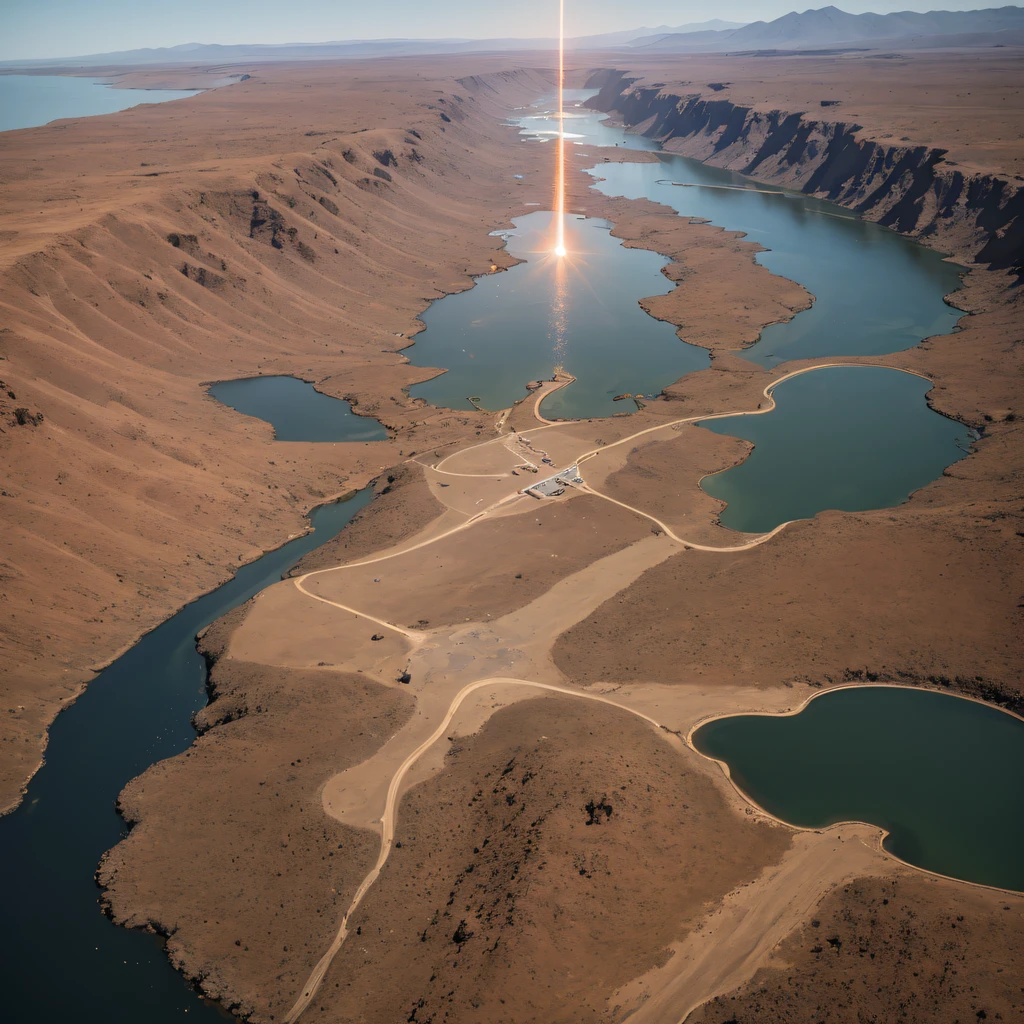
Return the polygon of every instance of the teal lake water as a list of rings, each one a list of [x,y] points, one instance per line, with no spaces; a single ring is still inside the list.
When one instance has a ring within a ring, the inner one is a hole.
[[[543,412],[550,417],[600,417],[630,408],[610,401],[618,394],[654,394],[686,374],[709,365],[705,354],[680,341],[671,325],[646,323],[638,299],[670,291],[670,284],[659,272],[665,261],[641,249],[627,249],[606,236],[607,222],[570,216],[567,222],[568,257],[563,280],[556,274],[550,212],[540,211],[515,219],[506,246],[512,254],[527,261],[502,274],[478,278],[474,289],[438,300],[420,317],[428,327],[405,353],[415,365],[445,367],[449,372],[410,391],[436,405],[468,409],[473,396],[489,409],[505,408],[524,395],[527,381],[549,376],[560,365],[579,379],[544,401]],[[960,286],[960,269],[929,249],[828,202],[770,186],[661,151],[657,143],[608,125],[605,115],[580,106],[593,91],[567,91],[566,143],[595,158],[593,188],[608,195],[646,198],[732,230],[741,230],[765,248],[756,258],[775,273],[803,284],[814,296],[814,305],[786,323],[769,326],[743,357],[768,368],[790,359],[843,355],[878,355],[912,348],[925,337],[952,332],[961,313],[943,300]],[[543,101],[512,120],[528,145],[557,138],[557,121]],[[598,163],[601,145],[657,153],[656,163]]]
[[[802,284],[814,297],[814,306],[797,314],[791,322],[767,326],[758,342],[742,352],[743,357],[769,368],[787,360],[843,355],[879,355],[912,348],[926,337],[952,332],[962,313],[946,303],[943,297],[959,288],[962,269],[944,260],[940,254],[833,204],[765,184],[682,157],[661,153],[657,163],[602,163],[591,170],[597,190],[612,197],[645,198],[671,207],[684,216],[707,219],[724,229],[744,231],[747,239],[766,247],[756,259],[774,273]],[[649,139],[634,147],[635,136],[602,125],[600,113],[578,114],[566,128],[583,136],[582,145],[605,139],[611,131],[632,148],[651,149]],[[687,188],[663,183],[667,181],[689,184]]]
[[[426,328],[404,352],[415,365],[450,367],[447,373],[409,389],[411,394],[439,406],[461,409],[472,407],[467,399],[474,396],[486,409],[504,409],[526,395],[526,382],[551,375],[555,366],[564,365],[578,380],[544,401],[545,415],[564,418],[608,416],[625,409],[613,400],[616,395],[658,390],[687,372],[708,366],[708,352],[680,342],[672,325],[651,318],[638,304],[642,297],[668,293],[674,285],[660,273],[668,261],[654,252],[625,248],[610,233],[608,221],[569,216],[564,227],[569,255],[562,260],[554,256],[554,215],[549,212],[538,212],[515,218],[505,244],[509,252],[525,261],[507,271],[480,278],[471,290],[436,301],[421,315]]]
[[[243,414],[261,419],[272,424],[277,441],[345,442],[386,440],[388,435],[386,430],[375,418],[355,415],[349,402],[331,397],[318,391],[309,383],[290,376],[270,375],[220,382],[210,386],[209,393],[217,400]]]
[[[931,410],[924,399],[932,384],[917,376],[890,369],[864,366],[818,369],[786,380],[773,390],[776,408],[760,416],[734,416],[700,422],[703,428],[752,441],[755,447],[743,463],[703,480],[700,485],[709,494],[728,503],[720,518],[723,525],[744,532],[765,532],[784,522],[810,517],[826,509],[857,511],[898,506],[914,491],[940,476],[946,467],[965,457],[972,439],[966,427]]]
[[[101,79],[68,76],[0,74],[0,131],[39,126],[58,119],[75,118],[116,112],[145,103],[157,103],[195,96],[200,90],[170,90],[114,89]]]
[[[743,715],[716,720],[699,728],[691,737],[699,752],[727,763],[736,785],[766,811],[798,827],[819,828],[845,821],[864,821],[889,831],[884,848],[911,864],[959,879],[1024,891],[1024,726],[1021,720],[988,706],[932,691],[871,686],[843,689],[817,697],[794,716]]]

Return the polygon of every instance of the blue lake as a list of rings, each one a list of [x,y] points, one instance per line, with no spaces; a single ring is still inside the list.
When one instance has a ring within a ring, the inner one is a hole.
[[[105,79],[68,76],[11,74],[0,74],[0,132],[43,125],[58,119],[75,118],[117,112],[140,104],[164,102],[193,96],[202,90],[113,89]]]
[[[945,875],[989,885],[1024,890],[1024,792],[1019,783],[1024,774],[1024,721],[993,707],[937,692],[907,688],[867,686],[830,691],[810,701],[798,714],[786,716],[738,715],[712,721],[695,731],[691,740],[700,752],[728,764],[733,781],[759,805],[780,819],[805,828],[820,828],[844,821],[862,821],[888,830],[884,847],[905,861]]]
[[[597,219],[568,216],[566,223],[569,257],[562,262],[552,257],[551,212],[540,211],[516,218],[506,235],[508,252],[526,261],[505,273],[480,278],[473,289],[435,301],[421,317],[427,328],[406,353],[415,365],[444,367],[448,372],[410,391],[436,405],[468,409],[470,396],[491,410],[506,407],[523,395],[527,381],[549,377],[559,365],[578,380],[544,400],[543,412],[550,417],[599,417],[626,410],[611,403],[616,394],[655,394],[681,377],[709,365],[704,352],[686,344],[670,325],[653,323],[637,304],[639,299],[671,290],[652,254],[600,236],[610,225]],[[961,269],[934,251],[829,202],[768,185],[661,151],[658,143],[607,124],[607,116],[581,107],[592,91],[569,91],[565,130],[567,141],[598,161],[602,145],[656,153],[655,163],[598,163],[589,170],[596,190],[611,196],[649,199],[731,230],[739,230],[765,248],[755,258],[773,272],[806,286],[815,304],[786,323],[771,325],[742,356],[769,369],[792,359],[893,353],[915,346],[925,337],[952,332],[962,313],[943,299],[960,286]],[[556,139],[559,121],[543,101],[512,120],[528,144]]]
[[[436,405],[459,409],[471,407],[470,396],[487,409],[504,409],[526,394],[527,381],[550,376],[559,365],[578,378],[571,386],[554,393],[544,401],[544,415],[563,418],[608,416],[626,409],[614,396],[660,390],[683,374],[709,365],[708,351],[681,342],[673,326],[650,317],[639,305],[640,298],[669,292],[674,285],[660,272],[668,261],[654,252],[624,247],[604,220],[571,216],[564,222],[568,254],[563,260],[554,256],[553,213],[537,212],[516,218],[506,235],[508,251],[525,261],[504,272],[480,278],[471,290],[435,302],[420,317],[427,327],[404,352],[415,365],[449,367],[448,372],[409,389],[411,394]]]
[[[349,402],[320,393],[310,383],[291,376],[267,375],[219,382],[209,387],[209,393],[217,400],[243,414],[272,423],[277,441],[360,442],[387,440],[387,430],[374,418],[355,414]]]
[[[700,484],[707,493],[728,503],[720,518],[723,525],[744,532],[766,532],[783,522],[810,517],[826,509],[857,511],[898,506],[916,490],[940,476],[946,467],[967,456],[972,438],[966,427],[928,408],[925,397],[932,384],[915,375],[883,367],[847,366],[818,369],[785,380],[771,392],[777,407],[762,415],[732,416],[702,421],[700,425],[717,433],[741,437],[754,443],[754,449],[741,464],[706,478]]]

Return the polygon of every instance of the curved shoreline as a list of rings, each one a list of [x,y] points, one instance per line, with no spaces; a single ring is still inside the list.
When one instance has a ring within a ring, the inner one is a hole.
[[[1024,891],[980,882],[945,874],[906,860],[885,847],[885,841],[891,834],[890,830],[871,822],[848,819],[820,827],[798,825],[774,814],[763,807],[734,780],[728,763],[703,752],[693,742],[693,734],[711,722],[738,717],[755,717],[778,718],[795,717],[803,712],[813,700],[842,690],[885,689],[898,689],[929,692],[954,699],[965,700],[1008,715],[1024,723],[1024,715],[968,695],[951,693],[928,686],[900,683],[869,682],[839,684],[809,695],[797,707],[783,711],[737,711],[709,714],[692,725],[684,738],[687,747],[706,760],[718,765],[736,794],[759,814],[779,824],[799,832],[818,833],[849,825],[864,825],[879,831],[878,846],[880,852],[906,867],[933,877],[1016,896],[1024,896]]]
[[[391,777],[381,819],[381,846],[376,863],[357,889],[330,946],[320,958],[285,1018],[286,1024],[294,1024],[312,1001],[327,971],[347,937],[347,922],[372,888],[391,853],[401,785],[411,767],[442,736],[466,697],[480,688],[500,682],[599,701],[632,713],[658,728],[664,728],[647,715],[607,698],[536,681],[488,678],[465,685],[454,697],[436,730],[409,753]],[[303,595],[363,618],[407,638],[417,650],[427,641],[428,634],[402,627],[348,605],[311,593],[303,584],[311,576],[388,560],[423,548],[470,527],[524,494],[518,489],[448,530],[411,546],[370,559],[318,570],[294,579],[295,586]],[[604,452],[653,433],[689,423],[742,416],[765,415],[778,407],[773,391],[787,380],[821,369],[863,367],[889,369],[919,377],[934,387],[934,381],[921,371],[863,362],[833,361],[791,370],[767,384],[761,391],[765,402],[756,409],[680,418],[637,431],[608,445],[586,451],[575,460],[578,466]],[[597,496],[654,522],[672,542],[695,550],[724,553],[746,551],[765,543],[791,524],[787,522],[738,546],[715,547],[683,539],[654,516],[583,484],[578,490]],[[838,823],[823,830],[796,826],[764,810],[733,781],[727,765],[703,754],[691,742],[695,729],[719,716],[710,716],[691,728],[682,742],[701,757],[717,762],[742,802],[770,820],[796,832],[824,832],[848,823]],[[499,433],[495,437],[447,456],[436,466],[420,466],[443,475],[485,479],[509,475],[491,473],[464,474],[443,470],[442,466],[457,454],[499,442],[510,435]],[[530,434],[562,425],[568,421],[548,421],[540,411],[542,400],[551,392],[572,382],[563,380],[536,397],[532,412],[541,425],[521,432],[528,441]],[[948,877],[902,860],[883,847],[889,831],[880,828],[877,847],[883,855],[910,868],[943,877]],[[960,879],[952,879],[986,888],[997,888]],[[499,432],[507,419],[506,414],[497,421]],[[873,830],[879,826],[862,822]],[[805,703],[820,694],[811,694]],[[785,714],[798,714],[802,708]],[[1015,890],[998,889],[1010,893]]]
[[[931,385],[923,395],[927,409],[952,422],[962,422],[934,409],[928,400],[928,396],[935,387],[935,381],[922,372],[903,367],[897,367],[874,363],[838,363],[822,364],[797,370],[783,376],[767,387],[763,393],[772,404],[764,410],[759,409],[755,412],[728,414],[715,414],[701,418],[695,424],[699,426],[708,421],[775,411],[778,407],[773,394],[776,387],[789,379],[814,370],[827,369],[831,367],[893,370],[921,378]],[[705,489],[703,485],[705,480],[722,475],[744,464],[753,452],[754,442],[737,434],[727,434],[723,436],[734,437],[751,445],[751,449],[742,460],[730,466],[705,474],[698,479],[697,486],[709,497],[722,502],[722,513],[728,508],[729,502],[715,496]],[[905,503],[917,491],[929,484],[924,484],[908,493],[899,504]],[[718,525],[723,529],[734,530],[720,521],[720,512]],[[883,505],[880,509],[900,507],[897,505]],[[972,450],[962,449],[966,455],[974,454]],[[847,512],[846,508],[828,511]],[[861,511],[876,511],[879,509],[866,509]]]
[[[1024,892],[943,874],[907,861],[887,849],[884,845],[890,831],[871,822],[846,820],[818,828],[793,824],[769,812],[744,792],[732,777],[727,763],[703,753],[693,744],[692,737],[696,730],[711,721],[754,713],[774,717],[790,717],[799,714],[811,700],[840,689],[889,688],[915,689],[901,684],[845,684],[809,696],[798,708],[776,713],[740,712],[709,716],[692,726],[684,738],[643,712],[605,696],[531,680],[506,677],[487,677],[465,685],[453,697],[443,718],[433,732],[407,755],[391,777],[381,818],[381,845],[376,863],[357,889],[342,919],[335,937],[312,971],[298,998],[284,1018],[285,1024],[294,1024],[313,1000],[327,971],[348,935],[347,924],[378,878],[391,853],[400,805],[402,783],[411,768],[445,733],[466,698],[478,690],[491,686],[523,686],[605,704],[641,718],[661,733],[666,733],[669,744],[674,737],[699,756],[718,765],[736,794],[757,814],[794,832],[822,834],[851,825],[878,830],[877,849],[884,856],[914,871],[920,871],[930,876],[1014,896],[1023,896]],[[947,694],[991,707],[983,701],[954,694]],[[1024,717],[1006,711],[1023,722]]]
[[[425,634],[404,628],[388,621],[312,593],[303,586],[304,581],[313,576],[387,561],[423,548],[469,528],[499,509],[523,496],[524,490],[518,490],[493,503],[456,526],[435,536],[427,538],[412,546],[371,558],[312,571],[295,578],[293,582],[299,591],[308,597],[365,619],[402,635],[416,643],[421,642]],[[602,447],[585,452],[576,459],[577,466],[605,451],[656,431],[688,423],[739,416],[767,414],[775,409],[774,389],[787,380],[803,374],[832,367],[859,367],[878,368],[876,364],[858,363],[823,363],[790,371],[764,387],[762,393],[768,403],[765,408],[678,419],[641,430]],[[717,546],[703,544],[680,537],[660,519],[640,509],[620,501],[584,483],[578,488],[581,493],[591,494],[649,520],[659,527],[670,540],[684,548],[709,553],[738,553],[753,549],[769,541],[790,525],[804,520],[790,520],[777,525],[772,530],[735,545]],[[462,474],[446,472],[439,467],[449,459],[463,452],[490,445],[508,435],[500,435],[445,457],[439,465],[426,467],[417,462],[422,468],[453,476],[492,479],[496,474]],[[933,384],[930,378],[918,371],[895,367],[883,367],[916,376]],[[527,434],[561,425],[546,420],[543,426],[522,432],[523,436]],[[539,418],[538,408],[543,396],[539,396],[534,411]],[[567,381],[557,386],[567,386]]]
[[[643,429],[604,446],[586,451],[575,459],[577,466],[607,451],[646,435],[688,423],[699,424],[710,420],[767,414],[778,408],[773,392],[781,383],[806,373],[832,368],[857,368],[884,369],[916,376],[926,381],[934,387],[935,382],[923,372],[907,368],[860,362],[830,362],[812,365],[787,372],[764,387],[762,394],[768,404],[755,410],[745,410],[687,417],[670,421]],[[805,520],[788,520],[747,542],[721,547],[706,545],[680,537],[660,520],[638,508],[617,500],[584,483],[578,490],[601,498],[637,514],[653,522],[671,539],[686,548],[708,552],[732,553],[756,547],[770,539],[787,526]],[[416,462],[422,467],[441,474],[465,478],[492,478],[509,474],[487,473],[465,474],[446,471],[441,468],[448,460],[460,454],[492,444],[509,434],[492,438],[446,456],[438,465],[428,467]],[[525,437],[537,431],[559,426],[575,421],[548,421],[539,414],[539,404],[546,395],[541,395],[535,405],[535,415],[542,420],[543,426],[519,432]],[[492,506],[444,536],[466,527],[496,506]],[[706,474],[698,479],[696,486],[700,487],[703,480],[735,467],[728,467],[711,474]],[[745,536],[724,526],[720,528]],[[326,568],[320,572],[334,571]]]
[[[390,854],[398,811],[399,791],[407,772],[443,734],[466,697],[482,687],[498,684],[517,685],[599,701],[636,715],[659,729],[665,728],[648,715],[602,696],[529,680],[489,677],[466,685],[453,698],[444,717],[434,732],[411,751],[391,777],[381,819],[381,846],[377,862],[357,889],[332,942],[313,969],[299,997],[285,1018],[286,1024],[293,1024],[313,999],[331,963],[347,937],[347,923],[377,879]],[[306,596],[366,619],[400,634],[419,648],[427,641],[429,634],[405,628],[347,605],[311,593],[303,584],[308,577],[388,560],[421,549],[470,527],[497,509],[522,496],[522,491],[516,491],[452,528],[409,547],[357,562],[317,570],[294,579],[295,587]],[[768,403],[766,408],[682,419],[644,429],[601,448],[585,452],[576,462],[596,457],[603,451],[665,428],[705,419],[764,414],[775,408],[774,389],[788,379],[806,373],[835,366],[873,366],[865,363],[840,364],[826,363],[791,371],[765,386],[762,393]],[[682,742],[701,757],[717,763],[743,803],[778,824],[797,832],[824,832],[848,823],[837,823],[824,829],[807,828],[793,824],[768,812],[747,795],[732,779],[728,765],[704,754],[693,745],[692,737],[697,728],[719,717],[733,717],[740,712],[729,715],[711,715],[692,726]],[[682,540],[655,517],[584,485],[579,490],[596,495],[659,524],[670,540],[686,548],[714,552],[743,551],[763,544],[790,524],[784,522],[770,532],[739,546],[718,548]],[[911,864],[884,848],[888,830],[880,829],[877,847],[882,854],[905,866],[944,878],[951,877]],[[852,688],[860,684],[846,684],[810,696],[796,709],[781,714],[796,715],[814,698],[841,688]],[[1015,891],[959,879],[954,880],[1010,893]],[[917,371],[892,367],[931,382],[926,375]],[[504,435],[469,447],[478,448],[499,441]],[[451,474],[489,478],[494,474]],[[535,430],[549,429],[559,424],[547,423]],[[871,823],[861,823],[873,829],[879,828]],[[446,473],[439,467],[431,467],[437,472]]]
[[[537,397],[535,401],[533,410],[535,418],[548,425],[556,425],[572,421],[560,420],[550,420],[543,416],[540,410],[544,400],[557,391],[569,386],[578,379],[574,376],[570,374],[564,379],[555,381],[555,386],[547,390],[543,390]]]
[[[86,692],[97,676],[112,665],[148,636],[191,605],[212,594],[235,579],[239,570],[255,563],[265,556],[279,550],[293,541],[310,534],[314,529],[311,519],[316,510],[349,501],[368,484],[364,483],[361,487],[347,489],[332,497],[327,497],[311,506],[301,514],[306,521],[304,530],[290,534],[278,543],[264,548],[258,548],[252,557],[238,562],[232,571],[209,588],[172,607],[168,613],[156,623],[142,630],[116,650],[81,670],[90,673],[92,678],[81,680],[73,692],[60,700],[56,713],[46,726],[43,735],[43,744],[37,761],[23,781],[17,798],[8,805],[0,808],[0,819],[12,814],[21,806],[33,780],[46,763],[46,755],[50,739],[50,732],[57,717],[75,704]]]

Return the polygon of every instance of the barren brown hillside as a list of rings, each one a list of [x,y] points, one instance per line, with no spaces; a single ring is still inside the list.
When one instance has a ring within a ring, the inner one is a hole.
[[[10,805],[38,761],[47,723],[96,669],[177,607],[225,579],[235,566],[303,529],[303,513],[315,504],[361,486],[408,450],[470,434],[477,414],[449,417],[411,403],[401,388],[425,375],[400,356],[428,300],[471,285],[471,275],[508,262],[489,232],[520,211],[524,190],[507,171],[512,152],[521,171],[537,171],[544,157],[500,127],[485,97],[472,97],[455,80],[469,66],[424,64],[391,67],[260,68],[249,80],[183,101],[8,133],[0,154],[0,310],[0,444],[4,473],[0,510],[7,539],[2,558],[4,625],[0,631],[5,726],[0,754],[0,805]],[[205,394],[204,382],[261,373],[292,373],[378,417],[398,434],[391,442],[332,447],[272,441],[272,428],[220,406]],[[509,96],[531,99],[546,87],[544,76],[522,71],[508,81]]]
[[[1021,999],[991,960],[1022,945],[1021,897],[931,878],[891,858],[866,823],[801,831],[767,818],[685,740],[709,714],[793,710],[818,688],[868,678],[947,688],[1019,706],[1024,578],[1022,299],[1013,260],[971,268],[955,301],[966,313],[960,331],[869,362],[926,375],[932,407],[977,428],[972,454],[895,508],[853,514],[828,512],[758,537],[726,530],[699,479],[743,459],[750,446],[682,421],[761,407],[774,376],[735,351],[809,303],[808,293],[755,263],[756,244],[650,203],[600,197],[580,170],[604,159],[646,159],[623,151],[569,155],[567,208],[610,219],[626,244],[664,252],[675,291],[643,304],[711,353],[711,367],[676,382],[634,415],[550,424],[533,395],[505,415],[434,410],[402,390],[425,374],[401,356],[427,302],[509,262],[488,232],[550,197],[551,147],[523,143],[501,120],[549,88],[548,60],[510,56],[255,68],[251,80],[183,103],[17,134],[0,164],[10,216],[3,284],[7,332],[0,375],[28,411],[16,427],[13,398],[3,406],[8,469],[10,661],[9,797],[36,763],[44,723],[97,663],[243,559],[298,529],[310,504],[375,479],[376,500],[343,533],[204,635],[213,701],[197,718],[197,742],[128,783],[120,802],[133,827],[99,870],[107,911],[120,923],[166,933],[171,961],[208,995],[257,1021],[539,1021],[722,1022],[836,1020],[940,1007],[942,1020],[1017,1012]],[[638,66],[614,54],[576,61],[572,83],[603,82],[602,96],[675,126],[690,99],[722,103],[704,127],[674,135],[669,147],[747,164],[790,114],[816,96],[819,140],[878,144],[882,170],[830,182],[846,206],[891,171],[895,182],[868,212],[973,262],[992,239],[1012,250],[1020,148],[1008,133],[1015,75],[1004,54],[927,55],[910,58],[700,58]],[[367,446],[285,444],[205,396],[203,382],[257,372],[294,372],[388,424],[393,439]],[[534,443],[555,467],[579,466],[584,478],[548,502],[525,495],[516,456]],[[951,132],[966,186],[943,214],[951,177],[915,177]],[[804,185],[829,162],[824,144],[793,171],[778,150],[764,175]],[[905,174],[883,164],[897,148],[922,151]],[[727,120],[742,103],[747,136],[729,141]],[[982,116],[956,94],[976,81]],[[904,1005],[884,998],[890,985],[906,988]],[[986,183],[971,206],[970,174]]]

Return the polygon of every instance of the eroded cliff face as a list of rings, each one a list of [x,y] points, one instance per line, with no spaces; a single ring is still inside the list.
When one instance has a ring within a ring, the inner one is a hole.
[[[429,301],[472,285],[472,275],[510,262],[499,240],[488,234],[521,209],[521,187],[505,173],[512,155],[538,173],[547,159],[500,125],[508,109],[550,88],[544,75],[500,67],[500,93],[472,79],[456,82],[448,60],[392,71],[386,90],[353,67],[272,69],[243,83],[187,100],[186,110],[169,103],[6,134],[0,158],[0,310],[0,524],[6,543],[0,558],[0,688],[5,725],[0,741],[0,812],[13,807],[40,760],[49,721],[103,665],[182,605],[230,577],[238,567],[303,529],[306,509],[362,485],[408,451],[463,436],[482,416],[430,410],[403,389],[432,374],[399,354],[422,324],[417,318]],[[277,444],[270,426],[220,405],[206,393],[210,381],[277,373],[297,375],[388,425],[391,439],[356,445]]]
[[[1024,275],[1024,192],[1003,175],[963,173],[945,159],[946,150],[919,146],[883,145],[863,136],[858,124],[816,119],[801,111],[774,110],[766,113],[722,99],[676,94],[657,87],[640,86],[624,72],[604,68],[591,76],[586,86],[601,90],[587,104],[595,109],[615,112],[629,129],[662,143],[665,150],[826,198],[907,235],[917,236],[963,260]]]

